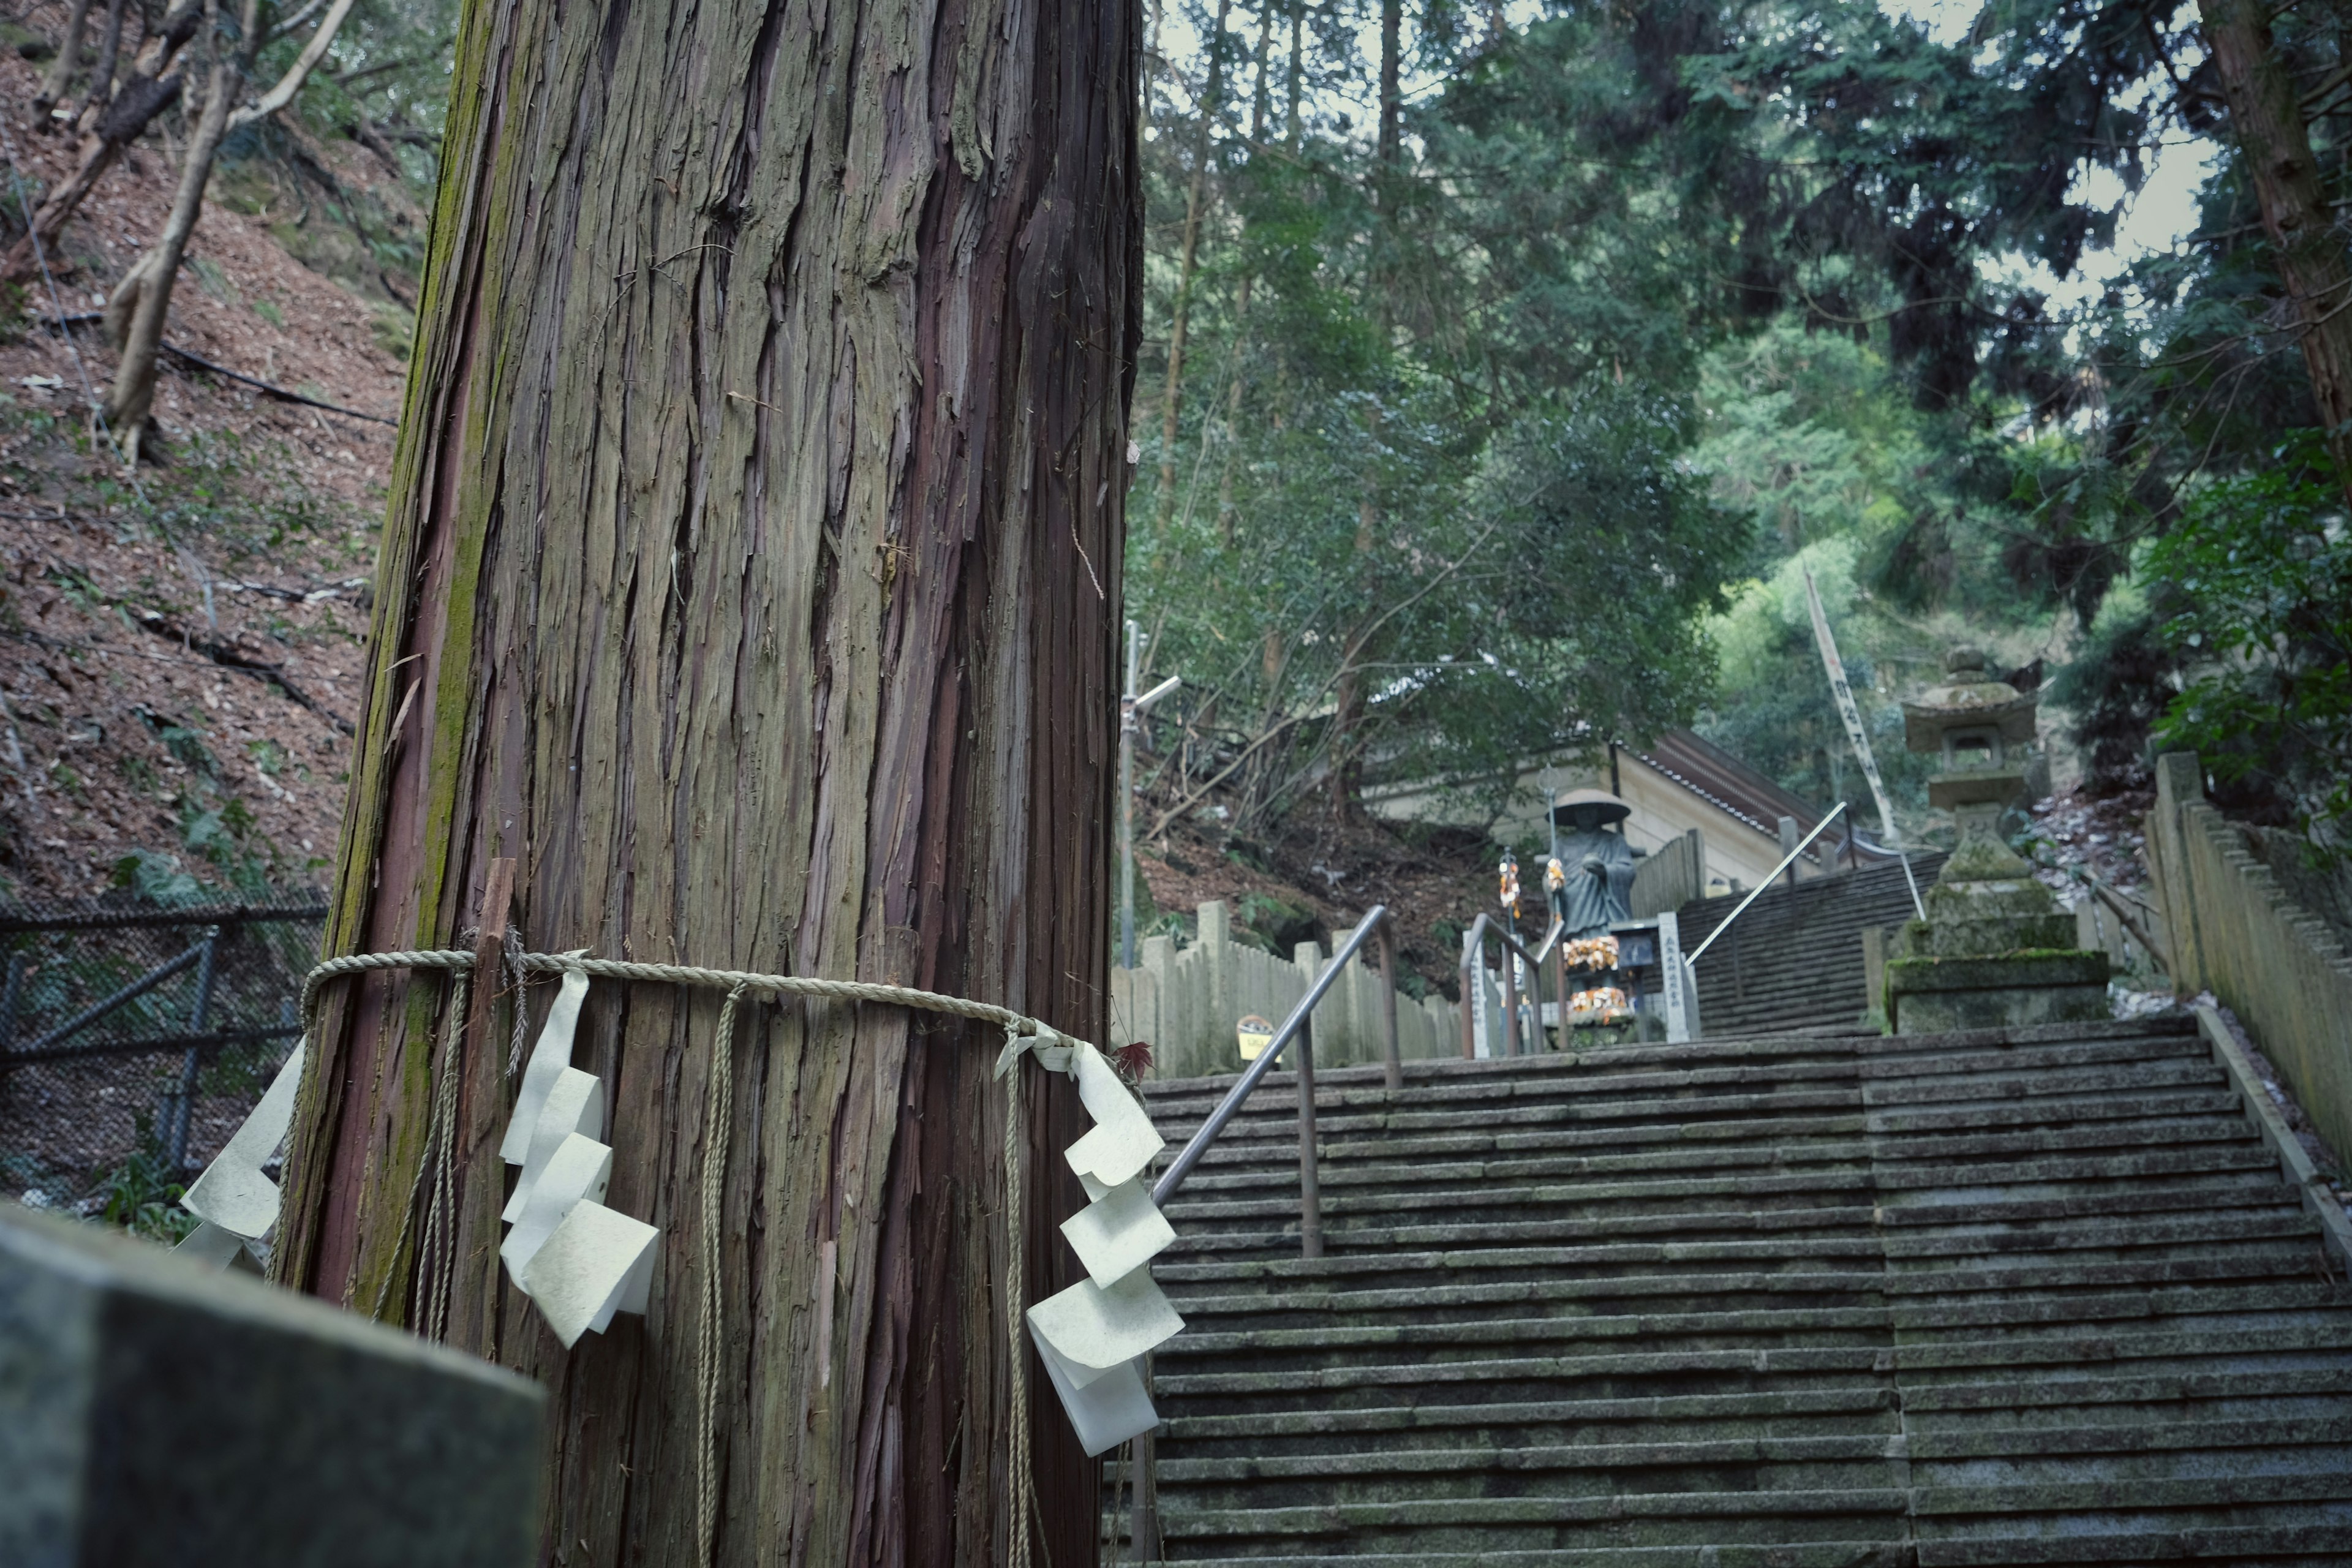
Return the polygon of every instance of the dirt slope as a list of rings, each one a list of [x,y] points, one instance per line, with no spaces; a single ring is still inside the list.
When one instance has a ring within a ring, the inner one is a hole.
[[[175,876],[220,886],[309,881],[333,855],[379,519],[393,449],[391,426],[278,401],[164,355],[156,405],[161,462],[127,473],[89,418],[87,390],[103,395],[114,361],[89,314],[163,223],[176,176],[163,138],[152,136],[101,183],[64,236],[51,271],[0,323],[0,890],[40,898],[88,898],[125,879],[166,888]],[[297,259],[288,245],[349,258],[355,247],[325,243],[326,208],[279,157],[248,156],[218,174],[174,296],[165,340],[217,364],[362,414],[396,416],[402,384],[398,273],[383,269],[373,300]],[[28,111],[38,68],[12,52],[0,56],[0,142],[18,189],[35,193],[70,167],[70,135],[35,125]],[[356,189],[397,184],[346,142],[319,143],[294,128],[277,142]],[[56,37],[58,18],[37,7],[28,25]],[[0,237],[22,233],[23,212],[11,208]]]

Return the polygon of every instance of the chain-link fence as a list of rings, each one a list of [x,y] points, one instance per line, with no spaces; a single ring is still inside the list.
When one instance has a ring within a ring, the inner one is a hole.
[[[298,1001],[302,976],[315,961],[326,907],[314,894],[290,894],[267,903],[153,909],[93,903],[39,906],[0,900],[0,1193],[61,1206],[135,1206],[194,1175],[241,1123],[299,1037]]]

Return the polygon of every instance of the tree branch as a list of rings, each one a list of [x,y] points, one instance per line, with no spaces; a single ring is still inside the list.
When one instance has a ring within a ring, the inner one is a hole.
[[[351,10],[353,0],[333,0],[311,39],[278,83],[253,104],[237,109],[231,114],[228,124],[231,132],[273,114],[291,102],[320,59],[323,58],[341,23]]]

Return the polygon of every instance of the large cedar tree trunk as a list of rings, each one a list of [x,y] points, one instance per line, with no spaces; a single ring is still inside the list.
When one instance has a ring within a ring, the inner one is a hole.
[[[470,0],[465,10],[328,951],[457,945],[496,857],[519,858],[518,919],[534,949],[891,981],[1003,1002],[1093,1039],[1104,1037],[1127,412],[1140,284],[1134,6],[1122,0],[688,7]],[[738,1035],[723,1248],[720,1563],[999,1563],[1008,1550],[1000,1034],[896,1008],[755,1007]],[[463,1061],[451,1343],[525,1370],[552,1390],[546,1552],[567,1565],[694,1563],[699,1138],[719,994],[597,984],[573,1059],[606,1079],[613,1207],[663,1227],[650,1311],[564,1352],[499,1270],[499,1136],[512,1097],[502,1023],[468,1041]],[[404,1319],[421,1298],[401,1221],[424,1144],[437,976],[337,983],[298,1118],[278,1270],[289,1284]],[[1087,1125],[1066,1083],[1025,1068],[1029,1299],[1075,1277],[1055,1223],[1084,1201],[1059,1152]],[[1043,1545],[1056,1568],[1094,1561],[1094,1478],[1032,1355],[1028,1373]]]
[[[2329,449],[2347,497],[2352,500],[2352,263],[2326,195],[2294,83],[2274,50],[2267,6],[2260,0],[2201,0],[2203,27],[2230,108],[2230,120],[2257,194],[2264,227],[2273,243]]]

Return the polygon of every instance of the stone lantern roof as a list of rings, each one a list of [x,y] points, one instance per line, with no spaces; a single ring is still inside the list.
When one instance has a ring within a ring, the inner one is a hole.
[[[1965,647],[1953,649],[1946,658],[1947,682],[1904,704],[1906,746],[1911,752],[1940,756],[1941,769],[1929,784],[1929,804],[1948,810],[1973,805],[2005,805],[2023,791],[2023,771],[2011,748],[2026,746],[2036,738],[2037,700],[1989,675],[1981,650]]]
[[[1923,692],[1916,701],[1904,701],[1906,748],[1916,753],[1945,755],[1947,767],[1958,765],[1952,755],[1952,742],[1958,740],[1967,751],[1969,742],[1980,738],[1989,741],[1992,766],[2002,765],[2007,744],[2025,745],[2035,740],[2038,698],[2019,693],[2013,687],[1989,675],[1983,652],[1971,647],[1953,649],[1946,658],[1947,683]]]

